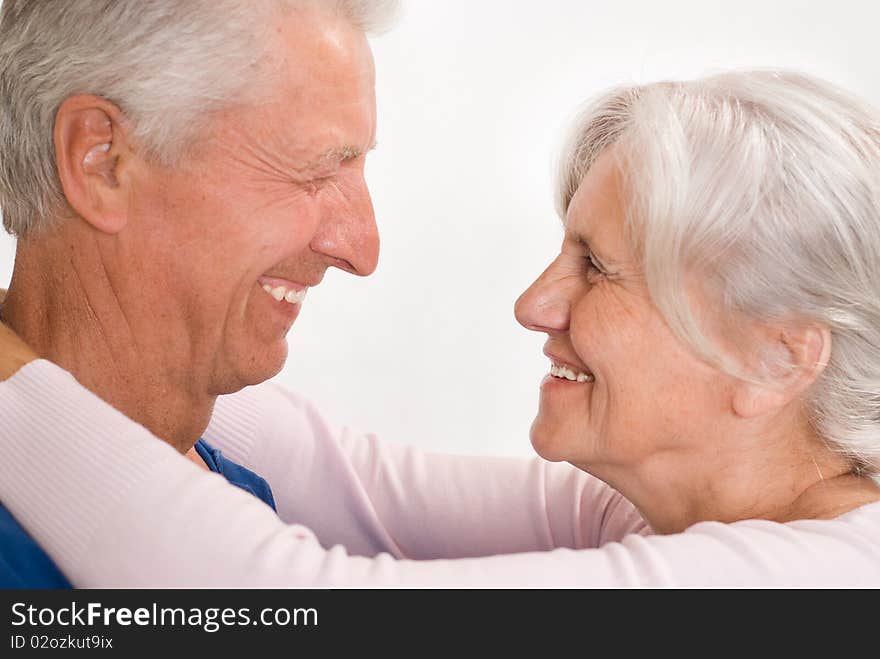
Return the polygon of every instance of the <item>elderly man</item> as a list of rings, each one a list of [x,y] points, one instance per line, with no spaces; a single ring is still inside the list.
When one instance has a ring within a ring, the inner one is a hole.
[[[79,2],[61,3],[5,0],[0,28],[3,92],[2,206],[5,226],[19,238],[14,275],[1,315],[38,353],[71,372],[85,386],[204,467],[209,467],[273,503],[263,480],[231,463],[199,441],[218,396],[267,379],[279,371],[286,357],[286,334],[299,312],[308,288],[317,285],[330,265],[364,276],[376,268],[379,239],[363,174],[365,156],[375,142],[374,64],[363,30],[383,19],[383,3],[343,2]],[[60,585],[49,566],[38,563],[20,573],[23,584]],[[12,548],[15,526],[7,515],[5,549]]]
[[[372,3],[86,2],[58,3],[5,1],[3,9],[4,145],[2,206],[6,228],[19,237],[15,271],[1,317],[40,354],[75,374],[82,384],[180,450],[188,450],[209,421],[215,397],[265,380],[280,371],[287,353],[286,337],[309,288],[317,285],[330,265],[364,276],[376,269],[379,239],[363,174],[365,156],[375,142],[374,72],[370,49],[358,24],[369,16],[347,16],[344,9]],[[186,38],[192,30],[214,31],[211,39]],[[38,56],[45,71],[25,70]],[[33,109],[34,99],[49,98],[44,107]],[[138,65],[118,65],[125,57]]]
[[[596,545],[645,526],[631,506],[611,527],[578,506],[584,492],[598,483],[566,467],[525,460],[434,459],[429,467],[404,449],[375,449],[372,440],[332,428],[304,399],[269,384],[224,397],[277,374],[287,355],[286,337],[307,295],[331,265],[360,276],[376,268],[379,242],[363,164],[376,139],[373,61],[365,33],[386,21],[393,2],[356,0],[168,0],[164,2],[4,0],[0,22],[0,138],[3,144],[0,197],[6,228],[19,238],[12,283],[0,316],[40,357],[0,397],[23,414],[34,404],[38,414],[4,418],[0,472],[7,509],[0,518],[7,585],[59,587],[68,583],[39,548],[50,536],[21,513],[25,489],[15,484],[34,477],[11,467],[17,441],[35,442],[44,429],[65,435],[85,464],[103,437],[117,451],[116,437],[132,432],[154,443],[157,438],[271,505],[277,500],[281,519],[301,524],[303,584],[328,583],[328,566],[322,546],[343,544],[350,553],[428,559]],[[112,517],[113,501],[104,509],[77,510],[88,518],[82,524],[52,505],[76,529],[61,550],[102,565],[113,557],[89,554],[91,525]],[[70,467],[47,456],[33,469],[59,493],[90,485],[67,476]],[[385,583],[370,560],[348,556],[345,583]],[[23,345],[17,353],[8,343],[0,361],[0,381],[34,357]],[[104,473],[86,466],[94,477],[122,492],[137,488],[139,473]],[[184,486],[170,515],[201,515],[188,504]],[[402,460],[417,470],[403,483],[395,467]],[[471,568],[462,564],[454,581],[466,581]],[[143,583],[154,584],[150,566],[144,566]],[[254,499],[256,515],[274,513]],[[72,411],[93,410],[78,424]],[[60,365],[92,393],[73,385]],[[519,571],[511,572],[510,583],[521,583]],[[214,446],[245,466],[230,462]]]

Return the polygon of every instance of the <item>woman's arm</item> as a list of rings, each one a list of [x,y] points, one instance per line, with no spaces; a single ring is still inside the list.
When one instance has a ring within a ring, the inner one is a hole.
[[[566,464],[554,464],[538,459],[462,456],[428,454],[410,447],[392,444],[330,423],[307,399],[270,382],[218,400],[205,440],[270,481],[282,520],[307,525],[325,546],[343,544],[350,553],[369,556],[385,551],[399,558],[426,559],[467,557],[554,549],[595,547],[647,528],[637,511],[622,496],[598,480]]]
[[[308,400],[276,385],[267,384],[219,399],[205,438],[232,458],[266,478],[272,486],[280,516],[285,521],[309,526],[325,546],[342,544],[353,554],[371,556],[385,551],[399,558],[452,558],[555,549],[594,547],[646,529],[643,520],[628,501],[599,481],[567,465],[553,465],[540,460],[436,455],[428,455],[407,447],[383,444],[375,438],[333,426]],[[12,332],[0,323],[0,382],[37,356]],[[53,397],[36,397],[26,403],[19,401],[18,412],[34,426],[44,420],[44,407],[54,405]],[[64,372],[46,362],[38,370],[58,376]],[[56,378],[65,388],[80,387],[72,377]],[[26,436],[34,433],[33,428],[20,428]],[[137,432],[144,430],[131,421]]]
[[[692,586],[880,586],[880,504],[848,514],[839,520],[797,522],[786,525],[767,522],[705,523],[673,536],[630,536],[597,549],[569,550],[454,560],[420,561],[397,560],[385,553],[372,558],[349,556],[342,547],[322,548],[308,528],[284,524],[269,508],[215,474],[205,473],[168,446],[75,383],[69,374],[42,360],[28,364],[0,386],[0,441],[4,457],[0,462],[0,497],[76,586],[316,586],[320,587],[485,586],[503,587]]]

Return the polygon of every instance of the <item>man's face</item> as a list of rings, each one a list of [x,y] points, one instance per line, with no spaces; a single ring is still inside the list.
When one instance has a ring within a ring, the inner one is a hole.
[[[317,286],[329,265],[360,275],[369,275],[377,265],[379,240],[371,201],[364,179],[365,156],[375,143],[376,122],[373,61],[365,36],[341,20],[321,14],[295,12],[279,22],[271,35],[279,43],[257,76],[269,75],[273,84],[235,108],[209,119],[210,129],[192,154],[170,169],[145,164],[133,174],[129,225],[119,237],[118,281],[123,281],[121,303],[130,322],[137,327],[154,364],[214,396],[268,379],[280,370],[287,356],[286,335],[301,309],[302,288]]]

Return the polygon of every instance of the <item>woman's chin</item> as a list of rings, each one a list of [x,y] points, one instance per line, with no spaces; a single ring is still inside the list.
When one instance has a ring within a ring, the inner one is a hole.
[[[548,423],[540,414],[533,421],[530,431],[530,441],[536,453],[545,460],[553,462],[562,462],[570,459],[570,451],[565,450],[566,446],[565,435],[562,430],[557,424]]]

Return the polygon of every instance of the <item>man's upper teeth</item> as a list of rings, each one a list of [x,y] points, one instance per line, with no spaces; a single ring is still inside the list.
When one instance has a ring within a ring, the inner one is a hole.
[[[263,289],[272,296],[275,300],[279,302],[283,300],[291,304],[300,304],[305,299],[308,288],[297,291],[292,289],[288,290],[286,287],[282,286],[273,287],[267,284],[263,285]]]
[[[555,377],[562,378],[572,381],[576,381],[580,383],[593,382],[595,378],[592,374],[581,372],[576,373],[571,369],[563,365],[551,364],[550,374]]]

